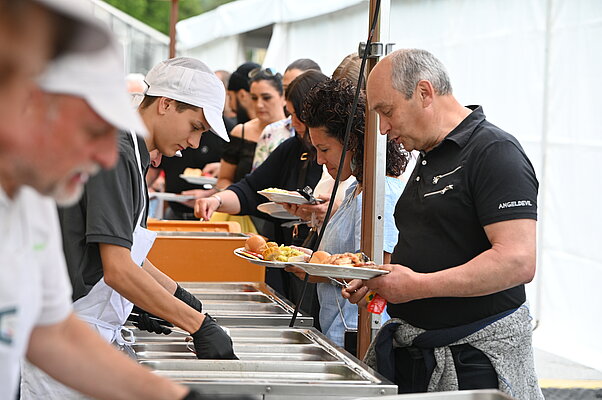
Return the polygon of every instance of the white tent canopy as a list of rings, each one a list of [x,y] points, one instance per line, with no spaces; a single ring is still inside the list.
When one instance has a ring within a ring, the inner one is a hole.
[[[602,114],[598,97],[602,90],[602,2],[598,0],[391,0],[390,21],[390,41],[396,43],[395,48],[410,47],[427,49],[440,58],[448,68],[456,97],[464,104],[482,104],[489,120],[518,137],[535,167],[540,182],[538,240],[539,251],[537,280],[528,286],[532,311],[539,323],[534,335],[535,346],[602,371],[602,320],[599,315],[602,308],[602,253],[598,248],[602,243],[602,213],[597,202],[602,198],[602,181],[596,168],[596,160],[602,160]],[[368,1],[320,0],[240,0],[178,24],[181,53],[199,57],[216,69],[232,70],[245,60],[245,35],[258,28],[272,27],[264,64],[282,71],[292,61],[298,58],[311,58],[318,62],[329,75],[344,56],[357,50],[358,42],[366,40],[368,25]]]

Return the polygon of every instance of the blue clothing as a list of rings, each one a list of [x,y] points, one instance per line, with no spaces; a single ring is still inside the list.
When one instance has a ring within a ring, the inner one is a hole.
[[[361,229],[362,195],[354,196],[358,182],[354,182],[348,189],[344,200],[328,224],[319,249],[333,254],[337,253],[354,252],[360,251]],[[343,346],[344,340],[345,324],[348,328],[357,329],[358,312],[357,305],[351,303],[342,297],[340,288],[330,283],[317,283],[318,298],[320,303],[320,325],[323,333],[339,346]],[[398,179],[386,176],[385,181],[384,230],[384,239],[383,248],[385,252],[392,253],[397,242],[398,234],[393,215],[396,204],[406,184]],[[381,316],[383,323],[390,318],[385,311]]]

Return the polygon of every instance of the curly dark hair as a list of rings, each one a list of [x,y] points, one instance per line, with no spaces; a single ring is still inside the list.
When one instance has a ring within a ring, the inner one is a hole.
[[[303,104],[302,117],[307,127],[312,128],[323,127],[328,134],[343,143],[348,117],[351,111],[356,90],[355,85],[349,80],[344,78],[337,80],[329,79],[313,87],[307,95]],[[349,141],[349,149],[352,153],[351,163],[352,167],[352,173],[361,184],[363,180],[364,137],[366,100],[364,94],[360,93],[358,104],[352,126]],[[391,141],[387,141],[386,172],[388,176],[399,176],[404,171],[408,161],[408,153],[402,150],[400,146]]]

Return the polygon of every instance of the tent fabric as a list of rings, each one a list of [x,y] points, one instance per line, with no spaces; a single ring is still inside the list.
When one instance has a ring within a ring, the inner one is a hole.
[[[305,0],[301,1],[295,0],[240,0],[235,2],[225,4],[212,11],[178,22],[177,27],[179,44],[185,49],[201,46],[214,40],[246,32],[276,23],[292,22],[311,18],[328,13],[335,12],[366,0]]]
[[[534,346],[602,371],[602,319],[599,314],[602,307],[602,233],[602,214],[599,203],[602,198],[602,186],[597,161],[602,160],[602,115],[599,98],[602,88],[602,2],[598,0],[391,0],[389,36],[396,48],[424,48],[439,57],[448,69],[456,97],[464,104],[483,104],[487,119],[519,138],[535,168],[540,182],[538,236],[538,270],[535,280],[527,286],[532,311],[538,323],[534,336]],[[244,60],[241,39],[247,29],[273,24],[273,31],[264,64],[282,71],[295,58],[312,58],[320,64],[325,73],[330,74],[345,55],[357,51],[358,42],[366,40],[368,29],[368,1],[282,2],[282,7],[268,0],[243,0],[218,8],[214,14],[208,13],[196,18],[221,27],[220,34],[193,41],[182,33],[180,39],[188,45],[184,52],[199,57],[214,67],[232,70]],[[296,3],[311,4],[310,11],[294,8]],[[178,25],[192,31],[193,18]],[[197,36],[210,29],[198,25]],[[229,19],[220,19],[223,12]]]

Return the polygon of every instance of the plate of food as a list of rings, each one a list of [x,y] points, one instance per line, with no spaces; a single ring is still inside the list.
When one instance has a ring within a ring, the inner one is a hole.
[[[302,251],[292,247],[282,245],[280,246],[274,242],[266,242],[261,235],[253,235],[246,240],[245,247],[234,249],[234,254],[239,257],[247,259],[251,263],[262,266],[267,267],[284,268],[292,263],[309,259],[309,255]]]
[[[286,211],[286,209],[280,204],[273,202],[268,202],[258,205],[257,208],[258,210],[271,216],[276,218],[283,219],[292,220],[299,219],[298,217]]]
[[[268,198],[271,201],[277,203],[305,204],[310,203],[307,199],[297,192],[282,189],[274,188],[269,188],[256,192]]]
[[[316,251],[308,262],[289,262],[288,264],[296,266],[302,269],[310,275],[325,277],[345,279],[369,279],[389,273],[389,271],[380,269],[372,261],[364,261],[361,253],[345,253],[332,255],[323,251]]]
[[[189,200],[191,200],[195,199],[195,196],[191,195],[184,195],[172,193],[158,192],[152,192],[148,194],[150,198],[158,198],[158,199],[166,201],[179,202],[183,203]]]
[[[204,175],[201,169],[191,168],[186,168],[183,173],[178,176],[191,184],[203,185],[207,184],[214,185],[217,183],[217,179],[211,175]]]

